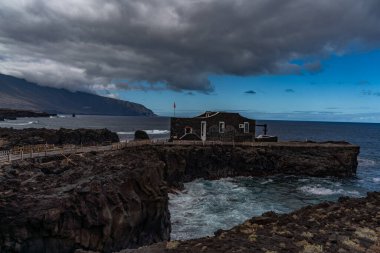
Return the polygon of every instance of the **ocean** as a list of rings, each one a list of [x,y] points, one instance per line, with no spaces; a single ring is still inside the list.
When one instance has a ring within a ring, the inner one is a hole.
[[[380,124],[315,122],[275,121],[260,121],[257,123],[267,123],[269,134],[278,136],[280,140],[311,140],[315,141],[344,140],[360,146],[359,164],[356,177],[346,179],[301,177],[291,176],[276,176],[260,178],[227,178],[219,180],[211,181],[201,179],[185,184],[185,190],[178,194],[170,194],[170,202],[169,206],[171,214],[172,228],[171,238],[176,240],[181,239],[188,239],[209,236],[219,229],[229,229],[254,216],[260,215],[264,212],[273,211],[280,213],[286,213],[307,205],[319,203],[323,201],[333,201],[342,196],[360,197],[365,196],[367,191],[380,191]],[[11,127],[20,129],[29,127],[48,128],[107,128],[118,133],[121,140],[128,140],[133,138],[134,131],[139,129],[146,130],[152,138],[166,139],[169,135],[169,118],[163,117],[154,117],[150,118],[140,117],[90,116],[80,115],[74,118],[65,115],[57,117],[47,118],[22,118],[12,121],[0,122],[0,127]],[[256,131],[261,135],[261,128]]]

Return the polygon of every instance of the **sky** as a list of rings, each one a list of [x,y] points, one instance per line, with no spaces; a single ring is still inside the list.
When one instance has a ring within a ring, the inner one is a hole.
[[[107,1],[99,0],[13,0],[0,2],[0,73],[24,78],[42,85],[69,89],[73,91],[84,91],[143,104],[159,115],[172,116],[175,101],[177,115],[191,116],[206,110],[236,111],[246,116],[263,119],[371,122],[380,122],[380,0],[358,0],[290,0],[286,1],[268,0],[111,0]]]

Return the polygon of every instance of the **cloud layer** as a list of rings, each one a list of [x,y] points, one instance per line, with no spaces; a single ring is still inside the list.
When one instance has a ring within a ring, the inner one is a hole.
[[[76,89],[91,89],[96,85],[108,85],[113,82],[119,88],[158,87],[167,89],[209,92],[214,89],[207,77],[211,74],[225,74],[242,76],[260,74],[299,73],[305,71],[315,72],[321,69],[319,59],[334,54],[343,54],[348,51],[379,46],[380,38],[380,1],[376,0],[359,1],[355,0],[291,0],[287,1],[269,0],[138,0],[134,1],[120,0],[13,0],[0,2],[0,72],[17,76],[46,85]],[[296,59],[303,59],[303,64],[291,63]]]

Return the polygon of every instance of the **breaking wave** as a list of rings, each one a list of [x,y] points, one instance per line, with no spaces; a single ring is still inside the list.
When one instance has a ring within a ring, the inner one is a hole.
[[[171,132],[168,130],[142,130],[145,131],[147,134],[152,135],[164,134],[168,134]],[[129,132],[117,132],[117,134],[122,135],[132,135],[136,132],[135,131],[131,131]]]
[[[376,162],[373,160],[365,158],[360,158],[359,156],[358,161],[359,165],[362,166],[372,166],[376,165]]]
[[[298,189],[301,191],[308,194],[319,195],[325,196],[330,195],[336,195],[355,196],[359,196],[360,194],[359,192],[354,190],[352,191],[350,191],[342,189],[332,189],[319,186],[303,186]]]
[[[0,122],[0,125],[15,126],[23,126],[35,124],[38,124],[38,121],[31,121],[27,122],[16,123],[8,122]]]
[[[266,180],[262,182],[259,183],[263,185],[270,183],[274,182],[273,181],[273,179],[270,179]]]

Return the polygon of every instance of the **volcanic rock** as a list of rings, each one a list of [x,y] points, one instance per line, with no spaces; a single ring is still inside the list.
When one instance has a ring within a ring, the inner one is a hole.
[[[212,146],[148,145],[127,147],[123,150],[102,152],[93,152],[74,155],[31,159],[17,162],[0,167],[0,252],[43,252],[68,253],[78,249],[106,252],[117,251],[169,240],[171,227],[168,206],[168,188],[182,189],[183,183],[199,178],[213,179],[230,176],[261,176],[277,174],[285,174],[323,176],[349,176],[355,174],[357,163],[358,147],[346,144],[300,144],[282,143],[270,144],[266,143],[254,146],[236,146],[218,145]],[[322,205],[318,216],[312,216],[313,220],[308,221],[308,216],[297,213],[297,219],[290,216],[277,221],[277,215],[269,214],[251,222],[264,227],[276,222],[276,232],[285,229],[283,234],[275,234],[280,246],[276,250],[284,252],[294,246],[289,240],[296,236],[297,222],[303,222],[303,231],[324,224],[323,230],[329,228],[324,222],[330,220],[330,213],[335,214],[335,208],[325,213]],[[201,247],[188,243],[190,252],[210,251],[215,243],[222,252],[229,252],[241,242],[241,247],[253,247],[252,243],[258,239],[251,232],[244,238],[238,230],[227,244],[207,240],[199,242]],[[362,220],[365,229],[368,223],[376,220],[368,220],[369,215],[375,215],[378,223],[378,199],[372,199],[368,203],[377,206]],[[185,250],[187,246],[181,247],[182,243],[171,242],[168,248]],[[267,238],[260,247],[271,247],[275,243]],[[341,240],[333,234],[329,234],[332,240]],[[351,210],[347,209],[344,215],[350,215]],[[350,222],[351,215],[347,218],[343,222]],[[346,234],[337,234],[336,236],[346,236]],[[310,212],[304,209],[311,215],[315,210]],[[373,234],[373,229],[367,233]]]
[[[132,152],[127,155],[119,151],[105,154],[89,154],[73,155],[66,159],[60,157],[44,158],[41,163],[30,161],[22,161],[7,166],[3,166],[0,170],[0,252],[55,252],[64,253],[72,252],[76,249],[82,249],[109,252],[146,245],[169,239],[170,231],[170,218],[168,208],[167,186],[163,178],[163,171],[164,163],[152,154],[148,162]]]
[[[21,117],[45,117],[56,116],[56,114],[51,114],[43,112],[38,112],[26,110],[22,110],[6,109],[0,108],[0,121],[2,121],[6,119],[10,120],[14,120]]]
[[[134,136],[134,140],[138,141],[141,140],[149,140],[149,136],[148,135],[145,131],[141,130],[137,130],[136,132],[135,130]]]
[[[106,129],[64,129],[62,128],[57,130],[53,129],[37,128],[20,129],[6,128],[0,128],[0,139],[2,144],[0,149],[10,149],[14,147],[21,146],[43,144],[48,144],[63,145],[67,144],[82,145],[94,145],[99,144],[119,142],[119,138],[117,134]]]
[[[255,217],[229,230],[220,230],[216,232],[215,236],[185,241],[173,241],[165,243],[161,243],[135,250],[124,250],[119,253],[171,253],[196,253],[200,252],[209,253],[222,253],[239,252],[244,253],[259,252],[308,252],[312,253],[359,252],[380,253],[380,192],[368,193],[366,198],[351,199],[342,197],[338,202],[327,202],[312,206],[308,206],[289,214],[277,214],[272,212],[266,213],[259,217]]]

